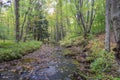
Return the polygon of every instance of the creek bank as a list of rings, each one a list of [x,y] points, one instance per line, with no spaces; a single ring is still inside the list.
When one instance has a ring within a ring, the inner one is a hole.
[[[61,41],[61,46],[63,46],[66,50],[64,54],[65,57],[70,58],[75,60],[78,65],[78,71],[80,77],[81,75],[87,80],[97,80],[97,79],[101,80],[105,80],[107,79],[112,80],[116,79],[114,80],[119,80],[120,78],[119,73],[117,71],[117,67],[116,63],[113,52],[111,52],[109,53],[104,50],[104,37],[105,36],[101,35],[97,37],[95,37],[95,39],[84,40],[83,37],[81,40],[81,37],[77,37],[75,40],[74,38],[66,40]],[[112,44],[111,43],[112,47],[114,46],[113,42]]]
[[[69,45],[69,48],[68,46],[64,48],[66,48],[63,55],[67,58],[69,58],[73,59],[77,66],[78,72],[77,71],[78,76],[80,76],[85,79],[82,80],[88,80],[92,79],[94,78],[90,77],[89,78],[90,74],[94,74],[93,73],[90,68],[90,64],[93,62],[93,58],[88,54],[91,52],[89,49],[82,46],[77,46],[79,45],[75,46],[77,45],[70,45],[72,46]],[[89,73],[89,76],[88,75]]]

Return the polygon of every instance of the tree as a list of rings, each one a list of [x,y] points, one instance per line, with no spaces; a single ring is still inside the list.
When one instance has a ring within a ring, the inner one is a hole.
[[[63,1],[62,0],[58,0],[57,2],[56,9],[56,31],[55,29],[56,33],[55,31],[56,35],[56,41],[62,40],[63,39],[65,35],[64,30],[64,26],[63,22],[64,24],[63,20],[64,16],[63,15]]]
[[[19,11],[19,0],[14,0],[14,4],[15,14],[15,34],[16,42],[19,42],[20,40],[20,32],[19,29],[20,31],[19,22],[19,16],[20,18]]]
[[[31,0],[29,0],[28,4],[30,5],[25,6],[28,8],[26,9],[28,10],[24,11],[24,17],[21,28],[20,35],[20,40],[24,40],[23,36],[25,23],[26,23],[28,15],[31,10],[31,8],[30,4],[32,4],[33,4]]]
[[[120,66],[120,0],[112,0],[111,4],[112,2],[112,14],[111,12],[112,19],[113,27],[115,34],[116,44],[117,44],[115,49],[113,50],[116,52],[115,56],[118,63]]]
[[[48,38],[49,37],[48,30],[48,22],[42,15],[42,14],[38,16],[39,20],[35,21],[35,30],[34,28],[35,32],[34,35],[34,39],[38,40],[39,42],[39,40],[44,41],[44,39]]]
[[[88,0],[75,0],[76,12],[76,16],[78,25],[80,26],[83,32],[84,36],[85,39],[90,32],[91,32],[91,28],[94,20],[95,18],[95,9],[94,11],[95,0],[90,0],[92,1]],[[86,9],[87,6],[87,10],[83,10]]]
[[[110,4],[111,0],[106,0],[106,30],[105,43],[105,51],[106,49],[109,53],[110,49],[110,11],[111,13],[110,9],[110,6],[111,2]]]

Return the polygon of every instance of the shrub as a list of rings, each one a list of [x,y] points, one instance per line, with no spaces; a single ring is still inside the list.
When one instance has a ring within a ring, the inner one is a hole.
[[[94,79],[107,80],[107,79],[112,80],[117,80],[117,78],[115,78],[114,74],[118,74],[117,73],[113,73],[112,69],[114,68],[113,64],[115,64],[115,58],[113,52],[111,52],[109,53],[104,50],[104,43],[102,41],[98,40],[92,40],[94,41],[90,41],[88,46],[86,46],[92,50],[92,53],[88,54],[92,57],[90,58],[94,58],[91,60],[93,60],[90,65],[91,71],[95,73]]]

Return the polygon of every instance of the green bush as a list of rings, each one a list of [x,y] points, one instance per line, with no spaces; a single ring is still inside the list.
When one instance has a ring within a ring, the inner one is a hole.
[[[96,72],[97,73],[108,72],[114,62],[115,58],[114,60],[114,56],[113,53],[109,53],[104,50],[102,50],[98,52],[93,52],[92,55],[94,58],[94,62],[91,63],[91,67],[92,71]]]
[[[24,55],[28,54],[28,53],[32,52],[37,49],[40,48],[41,44],[41,42],[36,41],[22,42],[18,43],[18,44],[11,41],[8,41],[4,42],[4,43],[0,41],[0,62],[5,61],[7,61],[20,58]]]

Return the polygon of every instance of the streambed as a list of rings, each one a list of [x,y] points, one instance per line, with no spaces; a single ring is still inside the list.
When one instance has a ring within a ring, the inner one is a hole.
[[[32,54],[26,56],[22,59],[8,62],[1,63],[0,66],[0,80],[74,80],[72,79],[74,72],[78,71],[76,70],[77,68],[76,64],[74,64],[74,60],[72,59],[66,58],[62,55],[63,53],[64,48],[60,47],[61,46],[54,47],[54,50],[53,47],[44,45],[43,44],[42,48],[34,53],[30,53]],[[81,78],[80,80],[82,80]],[[29,57],[30,56],[32,57]],[[45,60],[42,60],[43,59]]]

